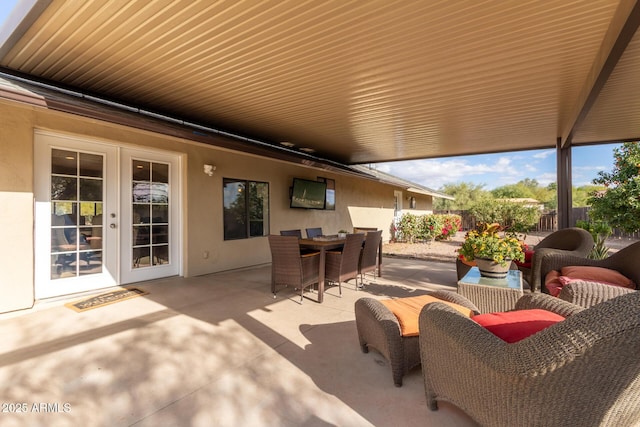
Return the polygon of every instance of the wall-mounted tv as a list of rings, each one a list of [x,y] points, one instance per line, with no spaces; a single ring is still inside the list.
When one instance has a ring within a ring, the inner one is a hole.
[[[319,181],[314,181],[298,178],[294,178],[292,187],[290,208],[320,209],[325,209],[325,204],[326,192],[327,186],[325,182]]]

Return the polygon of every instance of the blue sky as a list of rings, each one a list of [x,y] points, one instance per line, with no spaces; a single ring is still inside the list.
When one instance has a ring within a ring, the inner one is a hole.
[[[446,158],[428,160],[417,160],[376,164],[378,169],[433,189],[439,189],[445,184],[452,183],[469,182],[483,186],[487,191],[503,185],[515,183],[526,178],[536,179],[541,185],[545,186],[556,180],[556,153],[554,149],[521,152]],[[573,165],[572,173],[574,186],[589,185],[599,171],[611,171],[613,166],[613,148],[620,145],[607,144],[597,146],[574,148],[572,157]],[[18,0],[0,0],[0,28],[4,22]]]
[[[381,163],[376,165],[377,169],[436,190],[447,184],[466,182],[484,186],[485,191],[509,184],[514,184],[526,178],[536,179],[542,187],[556,181],[556,149],[540,150],[434,159]],[[590,185],[599,171],[612,172],[613,164],[613,149],[621,144],[605,144],[586,147],[574,147],[572,151],[572,172],[573,186]]]
[[[18,2],[20,0],[0,0],[0,28],[13,8]]]

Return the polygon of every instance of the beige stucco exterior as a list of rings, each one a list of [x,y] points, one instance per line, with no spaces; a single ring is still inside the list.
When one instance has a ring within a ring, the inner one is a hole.
[[[0,313],[32,307],[34,300],[34,230],[37,226],[34,219],[34,132],[39,130],[125,146],[167,151],[180,155],[182,162],[182,269],[184,276],[194,276],[267,263],[271,260],[267,237],[228,241],[223,239],[222,193],[224,177],[268,182],[270,191],[270,232],[277,235],[281,229],[320,227],[329,235],[341,229],[351,230],[354,226],[379,228],[383,230],[383,239],[388,241],[390,227],[394,214],[394,192],[401,189],[390,185],[345,174],[341,174],[215,147],[204,144],[11,101],[0,99],[0,240],[0,268],[3,273],[0,277]],[[312,179],[322,177],[334,179],[336,186],[336,211],[289,209],[289,189],[293,177]],[[418,200],[418,209],[431,209],[431,196],[414,195]],[[212,177],[203,172],[204,163],[217,166]]]

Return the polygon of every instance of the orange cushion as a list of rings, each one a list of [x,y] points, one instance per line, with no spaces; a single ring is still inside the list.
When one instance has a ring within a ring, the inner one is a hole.
[[[547,327],[564,320],[564,317],[550,311],[539,309],[530,309],[505,312],[491,313],[481,314],[473,317],[472,319],[495,335],[508,343],[513,343],[519,341],[544,329]]]
[[[473,315],[473,311],[467,308],[457,304],[441,300],[437,298],[427,295],[422,296],[393,299],[380,300],[380,302],[388,308],[397,318],[401,328],[401,336],[419,336],[418,323],[419,313],[425,305],[434,302],[440,302],[448,305],[457,310],[466,316],[470,317]]]

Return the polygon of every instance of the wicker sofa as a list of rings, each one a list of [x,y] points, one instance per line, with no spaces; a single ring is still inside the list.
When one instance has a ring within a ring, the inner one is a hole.
[[[355,314],[359,343],[364,354],[368,353],[370,349],[375,349],[390,363],[394,384],[398,387],[402,386],[403,376],[420,364],[419,344],[417,336],[402,337],[401,332],[401,327],[397,318],[389,309],[378,300],[368,297],[363,297],[355,301]],[[430,293],[431,296],[466,307],[478,314],[478,308],[465,298],[453,292],[447,291],[435,291]]]
[[[640,381],[640,293],[633,292],[585,309],[546,294],[529,294],[522,297],[516,309],[543,308],[569,317],[519,342],[508,344],[472,320],[441,303],[429,304],[422,309],[419,320],[420,335],[419,342],[426,397],[430,409],[437,410],[437,401],[448,401],[459,407],[482,426],[633,426],[640,425]]]

